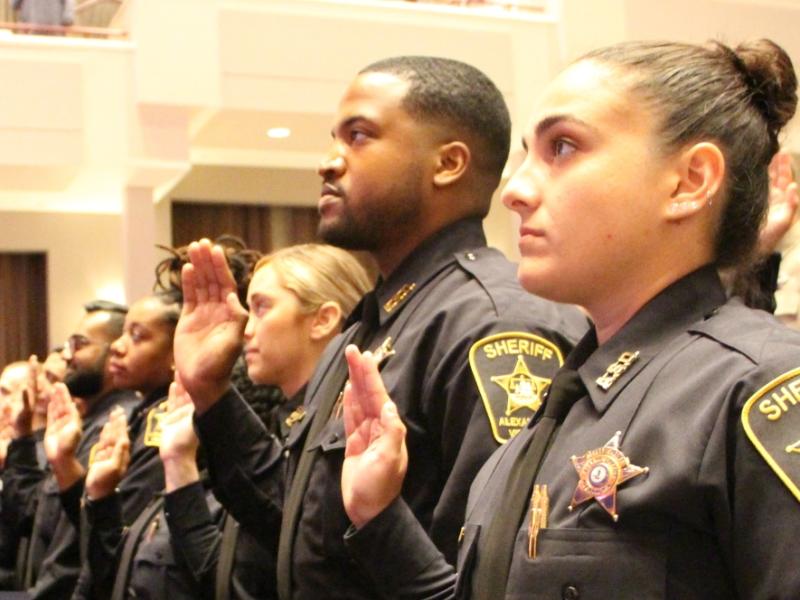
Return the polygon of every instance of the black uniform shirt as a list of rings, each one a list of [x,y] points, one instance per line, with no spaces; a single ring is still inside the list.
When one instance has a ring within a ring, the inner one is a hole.
[[[743,405],[800,366],[800,336],[763,312],[746,308],[737,300],[727,300],[714,268],[706,267],[681,279],[648,303],[613,338],[594,351],[578,369],[588,393],[571,408],[542,465],[535,482],[548,485],[550,510],[547,528],[539,532],[535,559],[528,558],[529,514],[523,515],[514,547],[506,598],[668,598],[673,599],[800,598],[800,571],[789,548],[800,535],[800,505],[790,489],[760,455],[742,427]],[[492,519],[518,451],[536,427],[522,433],[488,460],[472,487],[460,553],[457,590],[453,574],[398,501],[358,532],[349,534],[348,545],[367,572],[376,573],[384,588],[416,598],[470,597],[471,575],[481,558],[482,536]],[[617,522],[593,497],[569,510],[578,483],[603,474],[590,468],[580,476],[571,459],[606,446],[619,431],[618,448],[633,465],[650,469],[616,486]],[[639,353],[626,369],[614,369],[623,353]],[[596,381],[613,370],[620,373],[605,390]],[[593,333],[579,345],[591,344]]]

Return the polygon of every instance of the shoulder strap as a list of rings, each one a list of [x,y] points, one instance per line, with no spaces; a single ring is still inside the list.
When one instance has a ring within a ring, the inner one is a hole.
[[[230,596],[230,581],[234,565],[235,551],[238,537],[239,525],[230,514],[226,514],[224,522],[219,558],[217,566],[215,582],[215,600],[229,600]]]
[[[146,528],[161,509],[163,505],[163,495],[158,495],[153,500],[148,507],[144,509],[128,531],[124,543],[120,559],[118,565],[111,600],[124,600],[131,567],[135,553],[141,539],[142,535]]]

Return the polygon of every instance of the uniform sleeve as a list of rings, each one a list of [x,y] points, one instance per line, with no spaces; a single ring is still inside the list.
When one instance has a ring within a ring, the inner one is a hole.
[[[88,528],[88,573],[84,573],[87,569],[83,569],[80,579],[88,581],[92,591],[89,597],[102,598],[110,598],[116,575],[118,563],[118,554],[122,544],[124,527],[122,513],[122,506],[120,496],[115,493],[99,500],[87,502],[85,506]]]
[[[67,517],[80,534],[80,522],[81,500],[83,494],[85,482],[85,478],[81,478],[66,490],[62,491],[60,494],[61,505]]]
[[[30,529],[36,510],[38,496],[45,477],[45,472],[38,464],[36,448],[37,443],[34,436],[28,436],[11,441],[8,450],[5,467],[2,473],[2,510],[0,514],[2,518],[13,530],[24,533]]]
[[[209,598],[213,597],[216,572],[221,550],[222,536],[219,526],[222,513],[218,510],[216,516],[212,515],[206,499],[206,492],[201,482],[195,482],[165,495],[165,513],[170,535],[170,543],[176,556],[181,556],[193,579],[198,585],[197,589],[206,591]]]
[[[351,526],[345,536],[345,543],[351,556],[387,598],[402,600],[446,600],[454,597],[456,577],[455,570],[431,541],[417,519],[403,500],[399,497],[379,515],[358,530]]]
[[[732,416],[730,445],[733,449],[733,496],[732,500],[733,574],[737,596],[743,598],[800,598],[800,571],[797,567],[797,559],[791,549],[800,537],[800,503],[783,483],[755,448],[744,432],[739,414]]]
[[[282,447],[279,441],[267,431],[259,419],[237,392],[231,388],[210,410],[195,418],[196,429],[207,459],[209,473],[215,495],[240,524],[269,547],[273,546],[280,529],[283,493],[284,489]]]

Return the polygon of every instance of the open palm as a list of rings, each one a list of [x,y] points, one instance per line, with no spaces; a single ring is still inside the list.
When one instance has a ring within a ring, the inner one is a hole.
[[[241,350],[242,338],[247,316],[236,295],[236,285],[226,262],[223,250],[218,246],[212,246],[208,239],[190,244],[189,253],[191,263],[184,266],[182,276],[184,304],[174,339],[174,352],[176,369],[184,385],[201,412],[216,401],[227,386],[232,367]]]

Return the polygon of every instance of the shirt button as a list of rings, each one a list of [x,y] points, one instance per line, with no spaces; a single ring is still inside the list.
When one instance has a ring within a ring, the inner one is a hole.
[[[467,259],[471,261],[475,261],[476,259],[476,258],[475,254],[471,252],[467,252],[465,256],[466,256]]]
[[[290,451],[288,448],[283,451],[283,455],[285,459],[288,459],[290,455]]]
[[[562,600],[578,600],[580,596],[578,588],[572,585],[565,585],[562,589]]]

